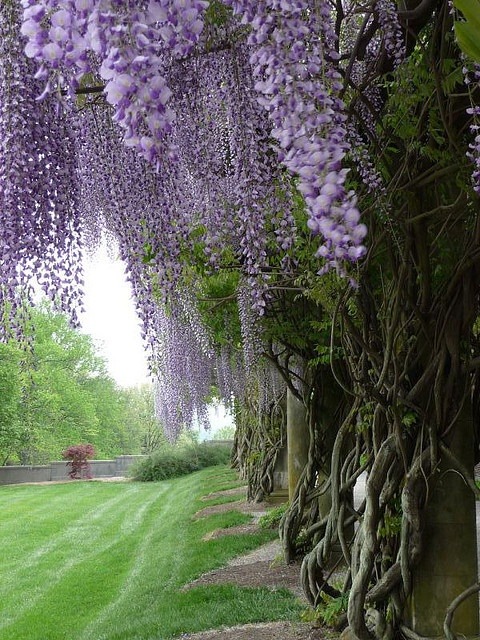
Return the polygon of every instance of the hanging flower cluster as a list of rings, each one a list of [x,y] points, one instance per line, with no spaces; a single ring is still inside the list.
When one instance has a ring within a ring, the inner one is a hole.
[[[48,181],[56,193],[47,200],[62,208],[60,179],[69,186],[65,199],[72,217],[64,236],[57,234],[74,259],[77,255],[70,250],[80,218],[85,228],[87,241],[93,245],[104,230],[116,239],[133,290],[151,360],[157,371],[170,371],[161,384],[163,420],[172,434],[201,413],[199,397],[205,394],[204,382],[212,379],[212,355],[199,335],[198,322],[185,311],[195,306],[190,299],[187,306],[178,287],[182,277],[183,257],[195,248],[200,230],[211,268],[217,267],[227,246],[245,277],[238,297],[245,353],[235,360],[236,378],[251,372],[262,348],[257,318],[266,305],[272,253],[275,264],[290,265],[296,230],[291,208],[290,184],[276,154],[297,178],[308,205],[311,230],[323,233],[326,242],[319,252],[331,266],[361,256],[364,227],[359,222],[353,194],[345,192],[346,171],[340,166],[347,149],[342,103],[336,98],[340,79],[335,71],[326,72],[323,85],[318,81],[326,59],[333,59],[335,39],[327,14],[305,16],[309,2],[252,2],[234,7],[252,27],[249,53],[241,40],[226,49],[212,47],[212,32],[203,28],[202,15],[209,3],[197,0],[41,0],[22,0],[24,19],[22,27],[28,57],[41,61],[29,107],[45,112],[52,109],[54,90],[83,91],[85,83],[104,84],[104,100],[82,98],[75,124],[69,120],[70,133],[52,129],[56,139],[39,135],[49,148],[37,157],[48,158],[55,145],[65,150],[65,158],[51,162],[57,174]],[[177,362],[178,358],[199,372],[194,380]],[[182,388],[181,379],[198,388],[195,392]],[[198,43],[203,47],[201,56],[189,55]],[[45,256],[50,256],[54,242],[43,248]],[[63,290],[44,281],[53,294]],[[271,143],[272,127],[277,146],[273,151]],[[69,172],[68,183],[59,166]],[[37,204],[31,212],[40,214]],[[276,250],[271,237],[279,242]]]
[[[348,145],[346,141],[344,106],[337,94],[341,88],[340,75],[330,63],[339,57],[335,49],[336,38],[332,24],[331,8],[326,1],[312,3],[307,0],[263,0],[253,3],[248,0],[229,0],[230,4],[243,23],[249,23],[253,29],[248,42],[254,48],[250,59],[257,81],[255,86],[260,95],[259,100],[268,112],[273,124],[272,135],[278,143],[279,158],[291,172],[299,177],[299,189],[304,195],[309,215],[308,225],[314,234],[321,234],[325,241],[316,253],[325,260],[326,268],[334,267],[343,272],[342,263],[359,259],[366,252],[362,243],[366,233],[366,226],[361,223],[355,196],[345,188],[347,171],[341,167]]]
[[[278,3],[273,0],[257,2],[230,2],[237,14],[253,26],[250,43],[255,48],[251,60],[257,80],[256,88],[262,95],[260,102],[267,109],[274,125],[272,136],[278,140],[280,158],[291,172],[300,178],[299,188],[304,193],[309,212],[309,225],[314,234],[321,233],[326,241],[318,252],[328,266],[337,266],[344,261],[356,261],[364,252],[362,242],[366,229],[360,222],[354,194],[345,190],[346,171],[340,168],[346,148],[342,102],[335,97],[340,85],[338,73],[323,63],[335,59],[335,37],[331,22],[330,9],[325,1],[314,11],[307,0]],[[47,75],[47,69],[53,69],[59,79],[65,81],[65,70],[73,71],[69,76],[75,88],[85,75],[95,69],[106,83],[105,92],[107,99],[115,108],[114,119],[124,128],[125,142],[158,166],[168,157],[175,158],[178,152],[171,139],[174,112],[169,103],[173,94],[166,78],[171,59],[188,55],[203,29],[202,13],[209,4],[199,0],[128,2],[121,6],[112,0],[42,0],[22,0],[25,8],[24,34],[29,38],[27,54],[44,62],[38,74]],[[284,232],[281,242],[284,246],[288,239]]]
[[[71,152],[74,142],[74,134],[67,112],[57,109],[56,100],[36,101],[42,83],[34,78],[33,66],[23,53],[25,43],[20,36],[20,13],[14,2],[1,2],[0,7],[0,205],[2,213],[2,241],[0,245],[0,270],[1,278],[0,301],[4,323],[15,325],[15,315],[34,279],[38,282],[47,296],[65,311],[69,312],[74,323],[80,308],[81,263],[80,219],[78,215],[77,202],[78,191],[74,156]]]
[[[480,196],[480,106],[471,104],[473,105],[467,109],[467,113],[472,117],[472,123],[469,128],[473,138],[473,142],[469,144],[470,151],[466,154],[474,165],[474,169],[472,175],[472,182],[475,192]],[[463,66],[464,81],[468,88],[478,91],[480,87],[480,64],[475,63],[470,70],[467,66]]]
[[[226,79],[231,71],[233,63],[231,50],[195,57],[183,61],[174,78],[170,77],[170,82],[173,88],[178,115],[173,135],[174,142],[178,151],[177,176],[182,182],[181,192],[190,196],[191,232],[201,227],[201,240],[210,268],[215,269],[219,265],[225,246],[234,246],[235,252],[239,246],[233,208],[234,190],[234,168],[236,160],[232,153],[230,136],[231,132],[229,106],[233,99],[228,90]]]
[[[385,50],[393,62],[395,68],[405,59],[406,52],[405,41],[402,28],[399,21],[395,3],[391,0],[377,0],[376,7],[378,15],[378,20],[381,28],[383,43]]]
[[[472,174],[472,181],[475,192],[480,196],[480,123],[480,107],[476,106],[466,111],[475,118],[475,124],[472,124],[470,128],[474,137],[474,141],[469,146],[471,151],[467,154],[469,158],[474,164],[475,168]]]
[[[121,257],[126,261],[128,274],[143,326],[144,335],[157,381],[157,415],[172,440],[178,435],[181,429],[199,420],[207,422],[204,401],[216,376],[229,403],[232,397],[243,398],[247,392],[246,378],[254,373],[262,346],[258,324],[258,314],[252,307],[250,288],[245,282],[239,295],[240,300],[244,351],[223,359],[223,369],[219,367],[196,309],[195,296],[180,287],[180,259],[179,228],[194,225],[196,212],[186,205],[182,211],[180,191],[184,191],[189,181],[183,171],[171,175],[169,181],[165,180],[165,171],[158,175],[130,149],[124,147],[103,109],[91,108],[83,112],[78,139],[83,141],[78,150],[81,185],[86,205],[83,215],[94,238],[105,225],[118,240]],[[179,166],[186,170],[183,156],[184,142],[179,132]],[[223,225],[223,216],[216,219]],[[198,180],[195,191],[201,187]],[[220,225],[216,233],[223,232]]]
[[[158,335],[161,344],[156,356],[156,414],[169,440],[175,441],[182,430],[196,422],[208,430],[209,422],[204,399],[209,396],[214,379],[215,358],[210,343],[210,339],[196,310],[196,302],[194,294],[189,290],[171,296],[168,309],[161,306],[157,309]]]
[[[23,33],[28,39],[26,54],[42,63],[37,75],[48,80],[44,93],[52,90],[52,84],[76,90],[86,75],[95,71],[105,83],[105,96],[115,110],[113,118],[123,128],[125,144],[134,148],[148,160],[158,165],[168,156],[176,156],[168,140],[175,114],[168,104],[172,94],[165,78],[165,70],[170,57],[177,58],[189,54],[203,28],[202,14],[210,3],[203,0],[151,0],[147,3],[130,1],[120,3],[114,0],[22,0],[24,11]]]
[[[375,167],[363,141],[353,123],[348,124],[348,136],[350,144],[350,150],[349,154],[355,164],[361,178],[369,193],[375,193],[379,195],[385,195],[386,191],[384,182],[380,174]]]
[[[231,345],[222,344],[216,355],[215,371],[219,394],[223,403],[228,410],[233,411],[235,398],[242,398],[245,385],[244,375],[240,375],[242,370],[237,370],[238,359]]]
[[[237,291],[238,309],[241,328],[244,367],[247,375],[254,373],[255,368],[259,361],[264,348],[261,329],[258,320],[258,314],[252,306],[251,301],[251,293],[247,281],[242,281],[239,286]]]
[[[93,107],[82,112],[77,154],[79,159],[78,172],[83,204],[82,216],[91,237],[99,237],[103,228],[117,240],[120,256],[126,265],[128,278],[131,284],[139,315],[143,325],[143,336],[150,352],[155,351],[157,326],[156,321],[156,306],[176,287],[182,269],[180,255],[182,241],[189,218],[189,206],[179,188],[175,173],[164,171],[157,173],[131,149],[124,146],[105,109]]]
[[[257,315],[262,315],[266,304],[266,290],[268,282],[267,265],[267,220],[275,206],[275,190],[279,180],[278,164],[271,154],[268,121],[266,115],[257,102],[251,80],[251,74],[246,56],[243,52],[238,52],[233,62],[235,71],[226,82],[232,98],[229,102],[229,112],[231,123],[230,146],[234,160],[233,189],[233,202],[237,222],[238,246],[239,257],[248,286],[250,306],[256,311]]]
[[[227,51],[216,52],[182,63],[182,73],[177,83],[170,78],[179,114],[173,136],[178,150],[178,173],[183,182],[182,192],[193,189],[192,208],[198,211],[197,225],[202,226],[205,249],[210,265],[214,268],[219,264],[224,247],[231,247],[250,286],[250,303],[261,316],[266,304],[266,291],[268,283],[267,220],[273,221],[280,246],[275,250],[283,255],[294,243],[295,225],[291,211],[291,203],[285,191],[289,185],[284,185],[282,171],[270,146],[270,126],[266,112],[258,103],[253,86],[252,75],[247,55],[242,48],[233,47]]]

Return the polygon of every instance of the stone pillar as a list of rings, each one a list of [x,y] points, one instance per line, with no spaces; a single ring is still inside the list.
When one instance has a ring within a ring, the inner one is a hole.
[[[306,409],[303,403],[296,398],[289,389],[287,392],[287,435],[288,457],[288,481],[289,499],[292,500],[298,481],[305,466],[308,460],[309,440],[310,439],[307,421]]]
[[[429,489],[430,495],[425,521],[423,557],[414,572],[412,593],[407,614],[409,626],[418,634],[424,636],[443,636],[443,625],[446,609],[457,596],[477,581],[476,509],[474,495],[457,473],[443,459]],[[472,473],[474,461],[473,427],[468,408],[460,418],[451,447],[455,454]],[[479,612],[478,595],[471,596],[458,607],[454,615],[453,632],[465,636],[479,636]]]
[[[288,453],[287,446],[283,446],[278,452],[273,471],[273,488],[270,494],[266,498],[267,502],[274,504],[277,504],[287,502],[289,497],[288,490]]]

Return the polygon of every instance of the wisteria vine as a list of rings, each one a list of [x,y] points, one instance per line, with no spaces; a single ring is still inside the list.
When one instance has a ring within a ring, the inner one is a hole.
[[[341,54],[350,42],[335,32],[336,15],[329,3],[304,0],[228,0],[222,4],[230,9],[217,24],[211,15],[213,4],[202,0],[40,0],[21,0],[23,21],[19,38],[20,6],[4,3],[2,24],[18,31],[3,38],[4,60],[16,60],[17,70],[3,68],[5,113],[13,113],[15,101],[24,102],[38,123],[37,152],[22,151],[27,163],[42,163],[47,170],[23,171],[3,165],[13,183],[16,175],[22,175],[23,186],[38,171],[44,179],[43,190],[28,207],[32,220],[11,233],[23,236],[30,262],[23,282],[47,260],[48,264],[39,277],[46,292],[68,308],[76,305],[75,283],[79,282],[80,223],[88,231],[84,237],[92,244],[102,223],[116,239],[127,268],[144,326],[145,340],[153,351],[157,342],[156,308],[180,285],[184,257],[201,245],[211,270],[221,266],[226,246],[233,249],[233,265],[242,271],[248,285],[240,295],[245,338],[255,323],[248,319],[251,306],[260,315],[267,304],[271,267],[292,268],[297,233],[291,196],[296,188],[303,195],[311,233],[324,239],[315,250],[325,266],[346,274],[348,264],[364,256],[365,223],[361,222],[356,196],[349,186],[345,158],[355,162],[371,193],[382,193],[381,181],[357,131],[358,115],[349,122],[343,98],[345,66]],[[368,80],[368,59],[374,60],[377,51],[385,51],[398,66],[406,52],[397,12],[390,0],[377,0],[370,9],[380,25],[366,49],[364,61],[355,61],[345,79],[354,78],[357,84]],[[13,127],[21,132],[25,122],[5,122],[4,146],[10,143]],[[5,258],[5,272],[10,268],[11,300],[19,274]],[[57,229],[42,236],[45,214]],[[14,210],[12,191],[6,191],[5,209]],[[354,32],[355,12],[347,7],[348,21]],[[48,120],[51,132],[44,136],[39,130]],[[475,162],[478,142],[475,138],[470,154]],[[365,16],[365,29],[372,25],[371,16]],[[57,267],[66,250],[70,258]],[[25,192],[39,191],[39,182]],[[269,233],[278,240],[275,251]],[[5,242],[6,251],[16,243]],[[255,349],[253,340],[245,353]],[[65,149],[76,149],[76,157]]]
[[[354,193],[345,188],[347,172],[341,165],[348,145],[345,135],[343,105],[337,95],[341,86],[340,76],[331,64],[337,57],[331,11],[326,2],[313,9],[307,0],[291,2],[228,2],[243,22],[253,27],[248,43],[254,49],[250,57],[260,101],[269,113],[273,124],[271,135],[278,143],[280,159],[293,174],[300,177],[299,189],[305,195],[311,232],[323,235],[324,242],[316,254],[324,259],[327,268],[334,266],[342,271],[341,264],[358,260],[364,254],[363,241],[367,228],[361,223]],[[204,27],[202,17],[209,4],[201,0],[128,3],[124,6],[110,0],[54,1],[21,0],[25,10],[22,31],[28,39],[27,54],[41,61],[38,75],[47,79],[46,92],[55,84],[76,90],[88,74],[97,73],[104,82],[107,101],[115,108],[113,119],[123,127],[125,144],[133,147],[157,166],[178,155],[170,135],[176,115],[171,106],[172,90],[166,78],[171,62],[190,54]]]
[[[71,152],[75,135],[68,112],[59,112],[53,98],[39,103],[37,99],[41,84],[34,76],[34,65],[23,54],[24,43],[20,37],[21,11],[14,3],[8,2],[0,5],[0,202],[2,213],[2,231],[0,247],[0,267],[2,284],[0,291],[3,327],[18,328],[15,317],[24,302],[31,301],[33,282],[37,282],[48,297],[60,308],[68,312],[74,323],[78,323],[78,313],[81,309],[81,220],[78,214],[78,185],[74,156]]]
[[[354,262],[364,255],[363,240],[366,234],[366,227],[361,221],[354,193],[344,188],[348,171],[341,166],[349,145],[346,139],[344,105],[338,96],[342,85],[340,76],[333,63],[339,57],[334,45],[337,39],[333,28],[331,7],[325,2],[317,3],[314,9],[307,0],[297,0],[289,2],[263,1],[253,4],[245,0],[230,3],[243,22],[253,26],[248,42],[254,49],[250,59],[257,82],[255,86],[260,95],[259,101],[268,112],[273,123],[272,136],[277,142],[279,158],[292,174],[299,176],[299,189],[305,197],[309,216],[308,224],[313,233],[322,235],[325,241],[316,253],[325,260],[326,268],[334,267],[343,271],[340,265],[349,261]]]
[[[479,69],[466,62],[462,86],[460,55],[449,35],[448,2],[419,2],[415,9],[401,8],[390,0],[351,1],[305,0],[6,0],[0,4],[0,198],[2,213],[0,304],[5,324],[13,326],[34,277],[47,295],[74,317],[80,304],[81,254],[106,233],[125,263],[157,387],[157,413],[172,441],[185,426],[206,422],[205,402],[214,383],[229,405],[245,405],[245,429],[256,447],[266,432],[264,418],[273,405],[279,410],[270,424],[272,440],[284,429],[285,386],[309,407],[310,467],[294,501],[299,532],[303,510],[308,507],[314,551],[305,560],[303,576],[311,602],[316,603],[324,586],[317,573],[336,534],[346,558],[353,557],[349,623],[356,637],[368,638],[364,606],[376,591],[377,615],[393,625],[401,618],[418,552],[409,546],[410,531],[420,534],[420,520],[408,513],[408,486],[413,477],[421,488],[413,507],[423,510],[424,473],[436,473],[439,442],[456,429],[457,407],[467,407],[472,382],[470,337],[477,310],[478,229],[474,193],[460,182],[469,171],[464,152],[473,163],[474,190],[480,194]],[[334,408],[330,429],[353,397],[351,412],[339,431],[332,457],[332,510],[321,523],[317,518],[318,472],[329,452],[315,449],[320,413]],[[373,481],[354,545],[347,545],[341,520],[359,515],[346,501],[360,472],[368,468]],[[400,491],[405,497],[397,549],[380,535],[383,515],[398,517]],[[348,276],[366,253],[366,225],[359,211],[363,203],[373,238],[354,290],[335,275]],[[393,91],[400,86],[408,92],[405,123]],[[459,240],[442,263],[443,250],[457,233]],[[336,353],[340,351],[334,376],[324,374]],[[343,392],[338,404],[328,393],[338,383]],[[292,366],[296,357],[307,364],[304,376]],[[294,381],[309,377],[313,373],[309,391]],[[335,306],[340,329],[326,317]],[[389,222],[394,234],[387,229],[384,203],[390,204]],[[222,331],[217,321],[223,310],[226,320]],[[333,272],[317,281],[316,272]],[[273,378],[267,360],[278,368]]]

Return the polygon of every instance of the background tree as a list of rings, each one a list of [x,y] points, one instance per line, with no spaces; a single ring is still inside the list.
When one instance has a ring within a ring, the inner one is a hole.
[[[0,404],[0,464],[5,464],[8,459],[18,451],[28,446],[29,434],[20,417],[22,397],[22,381],[20,371],[21,354],[16,346],[11,344],[0,344],[0,392],[2,400]]]
[[[149,386],[142,390],[121,390],[107,373],[105,360],[99,355],[91,337],[71,328],[66,316],[54,312],[47,304],[29,311],[33,334],[28,352],[14,341],[2,346],[2,408],[1,449],[3,460],[18,461],[24,464],[42,463],[59,458],[61,452],[73,443],[92,442],[100,459],[127,453],[140,453],[145,434],[152,428],[153,394]]]
[[[140,441],[141,454],[149,454],[162,447],[166,442],[166,438],[158,421],[155,415],[153,386],[149,384],[145,384],[135,387],[122,390],[122,394],[124,398],[126,414],[125,420],[129,436],[134,439],[136,445],[127,450],[138,451]]]

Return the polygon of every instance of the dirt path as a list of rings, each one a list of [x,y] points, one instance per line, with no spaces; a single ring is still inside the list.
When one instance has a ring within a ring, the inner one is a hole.
[[[308,623],[301,623],[280,621],[279,622],[252,624],[210,631],[194,634],[185,634],[179,637],[183,640],[294,640],[330,640],[331,636],[327,635],[320,629],[313,629]]]
[[[220,568],[205,574],[184,588],[189,589],[198,586],[218,584],[233,584],[245,587],[266,587],[272,589],[289,589],[308,606],[299,585],[300,563],[287,565],[282,557],[280,544],[278,540],[269,543],[245,555],[232,559],[226,567]],[[179,636],[183,640],[334,640],[338,635],[324,629],[314,628],[308,623],[281,621],[277,622],[251,624]],[[235,509],[253,516],[252,523],[223,530],[216,530],[209,533],[206,539],[225,535],[258,531],[257,519],[271,507],[264,503],[254,504],[239,500],[234,502],[206,507],[197,513],[195,517],[199,518]],[[205,500],[227,495],[232,496],[245,497],[245,488],[235,489],[206,496]]]

